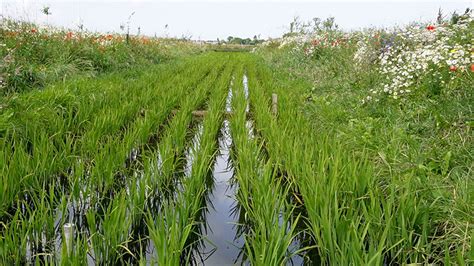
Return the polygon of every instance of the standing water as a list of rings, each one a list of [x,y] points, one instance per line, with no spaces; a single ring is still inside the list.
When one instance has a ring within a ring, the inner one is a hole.
[[[229,122],[226,120],[223,127],[223,135],[219,142],[219,154],[216,160],[213,171],[214,181],[214,186],[212,194],[210,197],[210,206],[208,206],[208,213],[206,217],[207,221],[208,231],[204,236],[205,240],[205,246],[202,254],[208,254],[208,258],[204,262],[205,265],[232,265],[236,263],[242,247],[244,243],[242,237],[235,239],[237,234],[237,220],[232,211],[236,203],[235,194],[235,188],[230,185],[230,179],[232,178],[234,170],[229,164],[229,149],[232,143],[229,130]]]
[[[204,236],[205,240],[205,244],[202,253],[208,256],[203,263],[206,265],[231,265],[237,263],[241,248],[243,245],[243,237],[236,238],[237,232],[237,222],[232,211],[236,203],[235,194],[235,187],[230,185],[230,179],[232,178],[234,171],[230,164],[230,149],[232,141],[229,129],[229,120],[224,120],[221,137],[219,140],[219,151],[213,171],[214,183],[213,191],[209,202],[207,218],[207,231]],[[230,88],[226,101],[226,112],[230,113],[232,109],[231,105],[232,97],[232,91]],[[234,84],[232,80],[231,86]]]

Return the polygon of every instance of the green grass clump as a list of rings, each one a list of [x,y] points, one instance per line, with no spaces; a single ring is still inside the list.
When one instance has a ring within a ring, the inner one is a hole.
[[[94,33],[83,30],[73,30],[45,27],[31,23],[2,18],[0,32],[0,42],[3,46],[0,50],[0,57],[5,59],[0,68],[0,94],[5,95],[17,92],[23,92],[43,87],[54,82],[61,81],[80,76],[94,77],[100,74],[119,71],[123,72],[135,68],[144,68],[176,58],[201,52],[202,48],[187,41],[174,39],[162,39],[143,36],[126,36],[122,34],[104,34]]]
[[[472,93],[467,91],[472,85],[472,74],[467,72],[456,74],[453,81],[437,95],[421,88],[418,92],[401,100],[387,98],[369,102],[361,102],[382,79],[375,66],[367,62],[363,71],[354,65],[355,43],[343,48],[325,48],[332,51],[315,59],[299,58],[286,50],[274,48],[261,54],[266,62],[273,66],[273,71],[261,64],[257,69],[257,76],[261,81],[261,90],[266,91],[265,98],[269,100],[271,92],[277,92],[279,97],[279,111],[276,126],[257,116],[255,124],[268,142],[270,157],[277,158],[290,180],[295,180],[295,201],[302,204],[319,260],[328,263],[380,264],[385,263],[443,263],[447,262],[463,264],[472,261],[472,190],[472,140],[470,122],[472,115]]]

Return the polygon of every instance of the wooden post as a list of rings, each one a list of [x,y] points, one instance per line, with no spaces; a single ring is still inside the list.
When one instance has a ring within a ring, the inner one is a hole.
[[[272,95],[272,113],[275,115],[277,115],[278,107],[278,100],[277,95],[278,94],[274,93]]]
[[[75,235],[75,224],[71,223],[67,223],[63,225],[64,236],[65,238],[64,240],[66,244],[67,252],[69,254],[71,254],[73,250],[74,239]]]

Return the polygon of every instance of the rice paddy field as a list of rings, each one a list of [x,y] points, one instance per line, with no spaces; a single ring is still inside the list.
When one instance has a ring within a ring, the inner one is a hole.
[[[473,102],[474,74],[472,39],[474,26],[471,12],[443,23],[411,25],[403,29],[362,31],[349,33],[330,28],[301,32],[265,42],[250,49],[226,51],[177,40],[124,39],[119,36],[98,36],[47,29],[37,29],[35,25],[5,22],[0,33],[2,64],[0,114],[0,265],[421,265],[472,265],[474,258]],[[62,42],[64,49],[56,49]]]

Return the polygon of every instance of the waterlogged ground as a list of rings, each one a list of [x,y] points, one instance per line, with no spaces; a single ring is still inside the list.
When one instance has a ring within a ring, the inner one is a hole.
[[[408,186],[395,190],[386,189],[394,180],[379,179],[365,153],[345,149],[345,144],[323,132],[317,132],[310,120],[301,110],[301,87],[288,78],[282,83],[260,58],[251,53],[207,53],[156,66],[136,76],[109,75],[96,79],[73,80],[8,99],[2,106],[0,141],[1,180],[0,185],[0,264],[112,265],[117,264],[164,265],[289,265],[339,264],[374,265],[417,262],[444,251],[435,241],[440,226],[429,219],[429,212]],[[278,97],[278,103],[271,102],[274,92]],[[73,228],[72,233],[64,230],[65,225]]]

